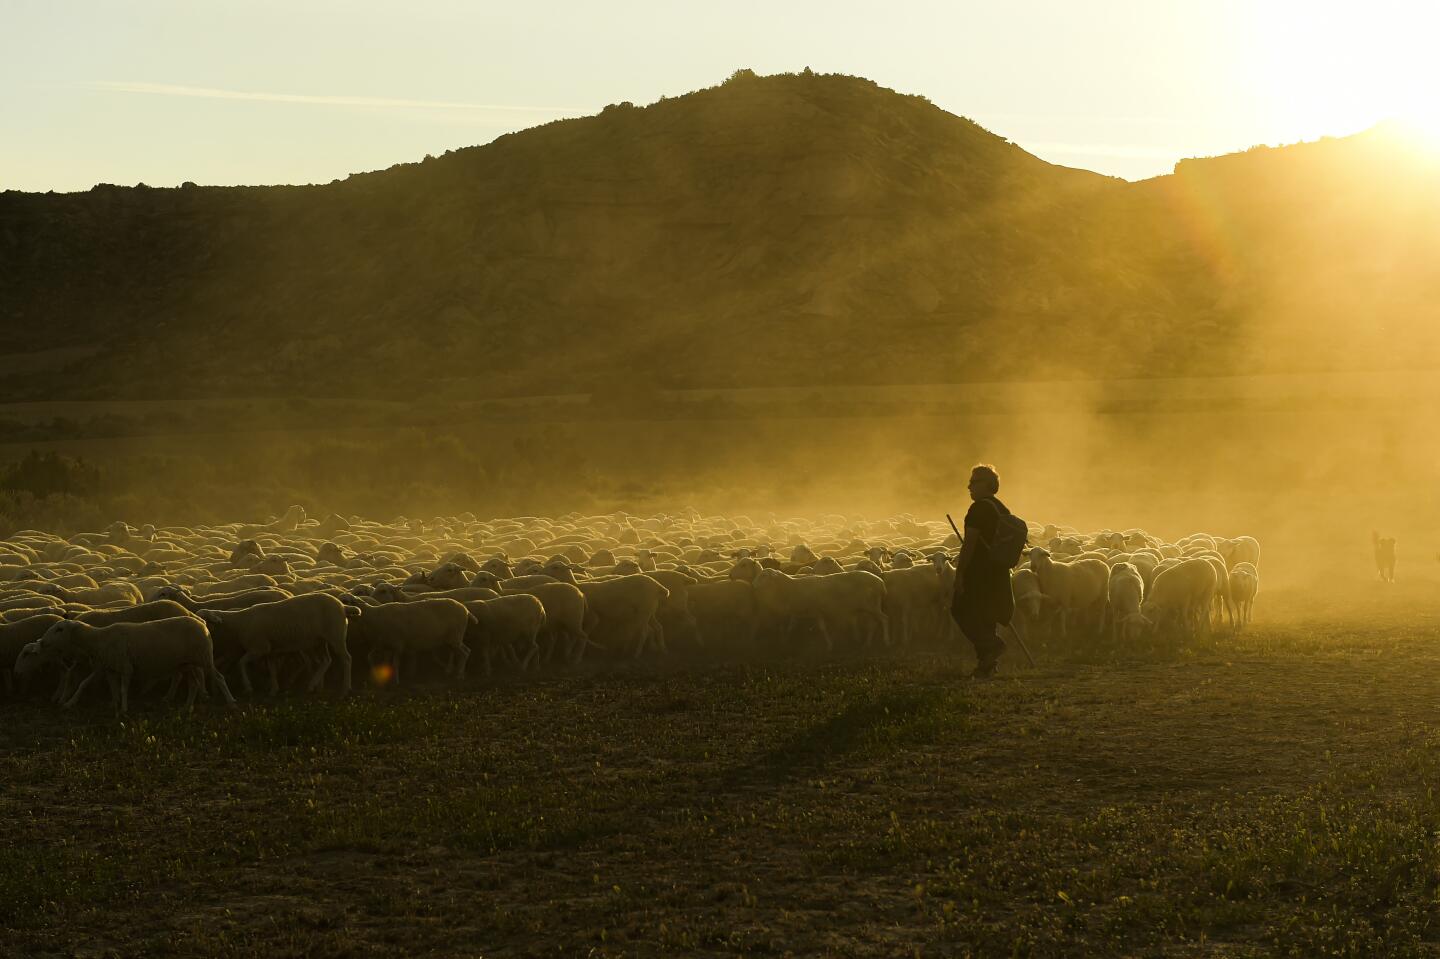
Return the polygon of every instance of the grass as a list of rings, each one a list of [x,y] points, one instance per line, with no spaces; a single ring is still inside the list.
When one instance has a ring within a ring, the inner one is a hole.
[[[1101,665],[1055,652],[990,684],[966,684],[957,658],[936,654],[818,663],[711,664],[336,701],[300,700],[183,714],[147,702],[123,725],[99,709],[68,715],[30,703],[0,704],[0,922],[13,955],[297,956],[466,955],[1015,955],[1434,956],[1440,949],[1435,906],[1440,871],[1440,734],[1432,729],[1437,652],[1421,589],[1335,598],[1333,608],[1278,594],[1250,633],[1177,653]]]

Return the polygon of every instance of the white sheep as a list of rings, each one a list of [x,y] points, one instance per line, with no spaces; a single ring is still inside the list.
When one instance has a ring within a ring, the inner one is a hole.
[[[471,601],[464,604],[476,622],[470,626],[466,636],[470,650],[480,649],[485,676],[491,675],[491,655],[498,652],[515,662],[517,652],[520,657],[517,665],[522,672],[528,669],[539,653],[538,639],[545,626],[546,616],[544,605],[538,597],[528,593],[517,593],[489,599]]]
[[[54,582],[43,584],[36,587],[35,591],[40,594],[54,596],[67,603],[79,603],[94,607],[138,604],[143,601],[140,590],[130,583],[122,581],[112,581],[98,586],[73,588],[58,585]]]
[[[231,594],[247,590],[267,588],[275,588],[279,585],[273,576],[266,574],[244,574],[212,582],[195,583],[190,591],[197,597]]]
[[[227,702],[233,704],[234,700],[223,677],[215,667],[212,642],[204,623],[188,615],[142,623],[116,623],[106,626],[94,626],[73,619],[52,624],[38,642],[40,650],[79,659],[91,665],[93,671],[80,684],[65,705],[72,706],[92,681],[103,675],[114,682],[112,697],[122,715],[128,711],[128,691],[132,677],[155,679],[182,675],[189,684],[187,706],[192,706],[206,679],[213,682]]]
[[[328,593],[310,593],[233,610],[201,609],[198,614],[209,626],[217,648],[228,647],[239,652],[238,665],[245,693],[253,692],[247,669],[249,662],[266,661],[270,671],[272,696],[277,694],[279,687],[275,655],[286,653],[319,654],[319,665],[307,688],[312,691],[320,687],[333,660],[339,660],[342,692],[351,690],[351,657],[346,643],[347,627],[347,606]]]
[[[353,625],[357,646],[367,648],[367,660],[373,665],[380,656],[392,657],[392,682],[400,684],[401,658],[408,653],[435,653],[448,650],[450,658],[446,673],[456,679],[463,679],[471,649],[464,642],[467,631],[479,621],[464,603],[450,599],[417,598],[411,601],[385,603],[366,601],[361,615]]]
[[[1203,558],[1182,559],[1175,565],[1158,572],[1142,606],[1142,613],[1157,631],[1176,623],[1183,632],[1192,635],[1208,629],[1216,588],[1216,571],[1211,562]]]
[[[1220,541],[1217,545],[1217,550],[1223,557],[1229,569],[1233,569],[1240,564],[1248,564],[1258,570],[1260,555],[1260,545],[1255,538],[1248,536],[1241,536],[1233,539]]]
[[[1248,562],[1240,562],[1229,572],[1229,600],[1233,607],[1232,616],[1237,625],[1243,626],[1250,623],[1254,600],[1259,591],[1259,576],[1257,568]]]
[[[635,574],[612,579],[574,583],[584,595],[588,606],[594,613],[594,626],[589,631],[590,640],[595,645],[617,654],[628,654],[638,659],[651,643],[663,649],[663,634],[656,615],[670,591],[646,574]]]
[[[798,622],[811,621],[818,625],[827,652],[833,651],[832,629],[855,631],[857,638],[870,641],[877,631],[884,645],[889,645],[889,621],[884,611],[885,585],[883,580],[867,572],[849,571],[825,576],[795,577],[775,569],[766,569],[757,574],[752,585],[757,607],[762,617],[786,623],[784,634],[788,637]]]
[[[470,585],[471,572],[459,563],[453,561],[443,563],[423,575],[423,582],[433,590],[446,590],[462,588]]]
[[[942,575],[933,562],[918,566],[900,566],[884,571],[881,575],[885,588],[883,609],[889,619],[891,634],[902,647],[910,643],[913,632],[923,637],[931,637],[939,632],[945,618],[953,589],[953,572],[947,578],[952,590],[947,592],[942,586]],[[936,554],[943,560],[943,554]]]
[[[1107,618],[1111,638],[1131,642],[1138,638],[1146,626],[1146,621],[1141,611],[1145,590],[1144,580],[1137,567],[1129,563],[1120,563],[1112,568],[1108,588],[1108,607]]]
[[[1102,559],[1084,558],[1065,563],[1055,561],[1048,550],[1042,547],[1033,547],[1028,554],[1031,568],[1037,575],[1042,592],[1056,603],[1060,636],[1064,639],[1068,634],[1072,621],[1089,622],[1097,628],[1101,625],[1108,592],[1110,569]]]
[[[589,641],[588,634],[594,623],[585,595],[574,585],[553,580],[542,576],[543,582],[505,586],[503,593],[526,593],[539,599],[544,609],[545,623],[540,638],[543,659],[548,662],[561,650],[571,663],[579,662]]]
[[[198,597],[181,585],[167,585],[153,591],[152,601],[168,600],[178,603],[192,613],[197,613],[203,609],[231,610],[247,608],[254,605],[291,598],[290,591],[275,587],[251,589],[233,593],[215,593]]]

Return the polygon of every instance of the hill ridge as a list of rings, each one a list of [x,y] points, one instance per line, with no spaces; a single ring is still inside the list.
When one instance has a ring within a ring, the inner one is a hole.
[[[13,358],[4,398],[51,398],[57,372],[76,397],[255,394],[412,396],[445,381],[492,396],[608,389],[637,382],[667,389],[1025,379],[1066,373],[1141,376],[1402,364],[1440,355],[1420,320],[1440,285],[1433,273],[1435,203],[1392,209],[1431,183],[1423,164],[1381,181],[1356,201],[1313,202],[1336,182],[1355,192],[1365,183],[1339,157],[1365,156],[1362,170],[1388,154],[1368,135],[1178,164],[1176,174],[1133,184],[1045,162],[970,120],[858,77],[794,74],[760,77],[741,71],[724,84],[639,107],[621,104],[413,162],[306,187],[98,187],[80,194],[0,194],[0,320],[23,351],[94,350],[86,359],[28,370]],[[1377,303],[1400,341],[1342,328],[1345,309]],[[1383,278],[1359,268],[1345,238],[1362,236],[1391,269]],[[1287,337],[1319,325],[1350,341],[1286,350]],[[1317,273],[1340,284],[1321,297],[1305,287]]]

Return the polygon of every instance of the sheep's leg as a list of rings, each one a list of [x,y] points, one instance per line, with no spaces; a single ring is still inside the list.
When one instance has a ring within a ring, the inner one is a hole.
[[[246,695],[253,695],[253,688],[248,671],[248,664],[252,659],[254,655],[252,652],[247,650],[239,659],[237,664],[241,679],[242,685],[242,689]]]
[[[471,651],[469,647],[462,642],[457,645],[456,654],[456,663],[454,671],[454,678],[462,681],[465,677],[466,668]]]
[[[185,671],[188,687],[188,693],[186,703],[186,711],[193,711],[194,703],[204,681],[204,675],[198,667],[191,667]]]
[[[72,694],[71,687],[74,665],[64,667],[54,693],[52,694],[51,701],[57,704],[65,704]]]
[[[270,677],[270,697],[277,697],[280,689],[278,678],[278,665],[276,656],[273,652],[265,658]]]
[[[332,661],[328,648],[322,646],[319,663],[307,686],[307,692],[313,692],[323,687],[324,679]]]
[[[128,712],[128,691],[132,675],[130,669],[124,669],[119,678],[119,709],[120,715],[126,715]]]
[[[823,639],[825,651],[827,655],[832,655],[834,650],[834,646],[832,637],[824,617],[820,617],[815,621],[818,623],[819,631]]]
[[[521,667],[522,671],[528,671],[533,662],[536,670],[538,673],[539,665],[538,659],[539,649],[538,643],[535,637],[531,637],[529,643],[528,648],[522,662]]]
[[[101,668],[96,668],[83,680],[79,684],[71,695],[63,703],[62,708],[68,709],[74,707],[85,690],[103,671]]]
[[[228,704],[233,706],[236,702],[222,673],[216,667],[212,666],[208,669],[210,677],[220,691],[221,695]]]
[[[335,658],[338,660],[341,677],[341,694],[348,694],[352,688],[352,658],[345,644],[342,641],[334,651]]]

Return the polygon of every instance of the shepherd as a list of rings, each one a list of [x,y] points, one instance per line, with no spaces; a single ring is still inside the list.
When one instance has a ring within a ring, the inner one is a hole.
[[[1001,626],[1010,626],[1015,607],[1009,572],[1017,563],[1028,536],[1026,525],[998,500],[999,476],[993,465],[979,464],[971,472],[968,489],[973,502],[965,516],[961,550],[957,558],[951,614],[964,635],[974,647],[978,663],[973,678],[984,679],[993,675],[1006,645],[996,630]]]

